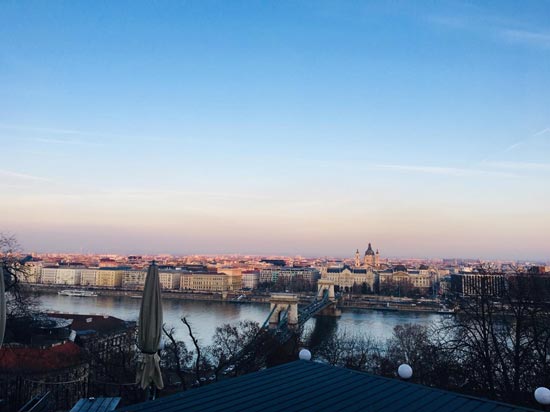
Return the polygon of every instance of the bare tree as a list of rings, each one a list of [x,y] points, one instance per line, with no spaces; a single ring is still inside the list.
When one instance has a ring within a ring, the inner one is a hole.
[[[329,364],[334,366],[342,364],[342,360],[344,356],[345,350],[345,342],[346,338],[345,332],[340,335],[332,334],[328,339],[324,340],[318,348],[313,348],[313,355],[320,358]]]
[[[332,365],[341,366],[358,370],[367,370],[372,372],[378,370],[379,366],[380,352],[381,343],[372,337],[366,334],[351,334],[346,330],[339,334],[333,334],[327,339],[323,341],[319,347],[313,349],[313,355]]]
[[[187,328],[190,337],[193,343],[195,350],[195,354],[194,371],[197,385],[200,386],[202,385],[202,375],[201,371],[202,371],[208,368],[208,363],[207,359],[203,358],[201,348],[197,338],[193,334],[191,326],[185,317],[182,317],[181,320]]]
[[[37,301],[33,294],[29,291],[24,282],[28,275],[28,271],[24,264],[28,261],[28,257],[21,256],[21,248],[15,236],[2,233],[0,233],[0,265],[3,269],[6,293],[7,307],[7,316],[8,320],[27,317],[31,316],[37,312]]]
[[[168,340],[168,342],[162,351],[161,358],[162,365],[163,370],[173,371],[179,379],[182,390],[187,390],[186,378],[189,365],[193,358],[193,353],[189,351],[183,341],[177,341],[175,337],[175,327],[168,328],[163,325],[163,331]]]
[[[379,362],[381,355],[380,349],[381,345],[379,341],[369,335],[365,334],[353,336],[346,344],[343,359],[343,366],[351,369],[375,372],[379,370]]]
[[[250,346],[254,344],[260,332],[260,325],[256,322],[247,320],[245,321],[240,321],[237,325],[227,324],[217,327],[213,339],[213,343],[208,349],[208,353],[213,366],[213,370],[216,380],[218,380],[220,372],[231,366],[233,375],[239,374],[244,365],[238,361],[240,356],[245,354],[242,352],[253,350]]]
[[[395,377],[399,365],[403,363],[409,364],[414,369],[413,381],[425,385],[441,387],[449,389],[456,389],[462,381],[462,374],[454,351],[449,351],[440,341],[437,323],[429,326],[414,324],[405,324],[394,327],[393,334],[386,342],[380,362],[380,373],[386,376]]]
[[[464,371],[464,390],[492,398],[515,403],[528,403],[532,401],[532,391],[534,387],[550,383],[547,357],[550,352],[549,309],[548,278],[542,278],[518,271],[512,274],[502,274],[489,267],[479,267],[475,284],[471,285],[470,296],[460,299],[460,313],[456,318],[448,321],[439,331],[444,338],[441,343],[450,351],[454,351],[461,370]]]

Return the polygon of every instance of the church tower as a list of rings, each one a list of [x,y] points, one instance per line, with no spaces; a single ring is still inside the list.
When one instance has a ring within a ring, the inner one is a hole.
[[[378,249],[377,248],[375,255],[374,261],[374,265],[376,269],[380,268],[380,254]]]
[[[360,254],[358,248],[355,253],[355,267],[360,267],[361,265],[360,258]]]

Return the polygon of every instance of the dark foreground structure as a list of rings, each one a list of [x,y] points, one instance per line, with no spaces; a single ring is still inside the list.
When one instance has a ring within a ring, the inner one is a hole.
[[[535,411],[530,409],[472,397],[397,380],[372,375],[360,372],[307,361],[296,361],[265,370],[163,398],[121,408],[117,411],[143,411],[158,412],[181,411],[329,411],[367,411],[372,412],[407,411],[430,412],[434,411],[459,412],[506,412]]]

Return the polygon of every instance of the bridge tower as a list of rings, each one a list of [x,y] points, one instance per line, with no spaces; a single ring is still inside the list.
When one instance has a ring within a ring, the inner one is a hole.
[[[281,293],[272,293],[270,299],[271,308],[270,306],[269,328],[273,330],[277,328],[282,317],[285,312],[287,313],[287,324],[289,328],[295,327],[298,323],[298,296],[293,294]]]
[[[335,302],[336,300],[335,296],[334,283],[333,281],[326,279],[320,279],[318,280],[317,295],[317,299],[322,299],[325,293],[325,291],[328,291],[328,296],[329,300]]]
[[[341,316],[341,310],[337,308],[337,299],[335,293],[334,286],[334,282],[330,280],[326,279],[319,279],[318,284],[317,299],[323,299],[323,298],[328,290],[328,298],[332,303],[317,314],[317,315],[322,316],[330,316],[337,317]]]

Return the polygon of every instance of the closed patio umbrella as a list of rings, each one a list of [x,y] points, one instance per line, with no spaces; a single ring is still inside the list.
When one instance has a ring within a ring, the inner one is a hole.
[[[154,261],[149,267],[145,283],[139,316],[137,344],[142,353],[137,372],[136,383],[140,385],[142,389],[146,389],[152,382],[159,390],[164,387],[159,363],[160,359],[157,353],[161,338],[163,319],[163,314],[158,267]]]
[[[4,280],[4,276],[2,267],[0,267],[0,348],[2,345],[5,331],[6,321],[6,310],[7,312],[6,305],[5,289]]]

